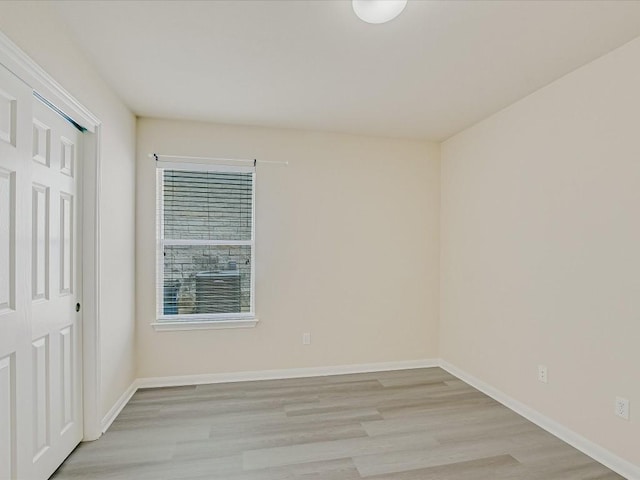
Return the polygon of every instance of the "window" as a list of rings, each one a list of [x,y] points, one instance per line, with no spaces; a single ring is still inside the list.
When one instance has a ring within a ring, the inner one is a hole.
[[[171,163],[157,161],[157,167],[157,239],[157,322],[153,325],[161,329],[168,326],[198,328],[209,326],[254,326],[254,210],[255,168],[242,166]]]

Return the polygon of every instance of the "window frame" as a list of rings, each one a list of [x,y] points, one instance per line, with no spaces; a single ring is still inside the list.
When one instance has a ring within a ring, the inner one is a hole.
[[[220,162],[196,163],[185,161],[166,161],[156,160],[156,200],[155,204],[156,218],[156,250],[155,321],[152,325],[156,331],[214,329],[254,327],[258,321],[255,312],[255,214],[256,170],[254,165],[230,165],[228,160],[220,160]],[[164,239],[164,174],[166,170],[197,172],[215,172],[252,173],[251,208],[251,240],[198,240]],[[197,314],[186,314],[164,315],[164,247],[174,245],[215,246],[249,246],[251,250],[250,257],[251,271],[249,312]]]

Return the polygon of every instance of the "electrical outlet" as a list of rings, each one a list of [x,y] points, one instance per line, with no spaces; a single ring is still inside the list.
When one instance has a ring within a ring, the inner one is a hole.
[[[621,397],[616,397],[615,404],[615,414],[620,417],[626,420],[629,420],[629,400]]]
[[[303,333],[302,341],[303,345],[310,345],[311,341],[310,333]]]
[[[539,381],[544,383],[548,383],[548,380],[547,367],[543,365],[539,365],[538,368],[538,379]]]

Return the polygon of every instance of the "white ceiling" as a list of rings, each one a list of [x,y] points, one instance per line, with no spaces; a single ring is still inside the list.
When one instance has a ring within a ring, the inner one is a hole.
[[[565,74],[640,35],[640,1],[409,1],[404,13],[388,24],[374,25],[363,23],[353,13],[350,0],[288,1],[143,1],[59,1],[56,7],[75,38],[104,77],[135,113],[142,116],[194,119],[236,124],[270,126],[442,140],[482,119]]]

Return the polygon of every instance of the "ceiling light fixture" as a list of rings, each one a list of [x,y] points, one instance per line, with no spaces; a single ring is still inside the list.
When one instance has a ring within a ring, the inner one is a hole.
[[[353,10],[360,19],[368,23],[375,24],[379,24],[387,22],[398,16],[404,9],[407,3],[407,0],[352,0]]]

